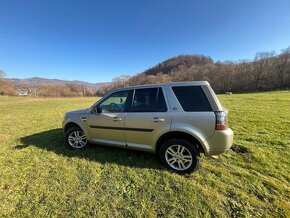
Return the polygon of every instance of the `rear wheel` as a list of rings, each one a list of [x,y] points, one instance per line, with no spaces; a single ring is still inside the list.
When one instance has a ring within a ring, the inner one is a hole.
[[[169,169],[180,174],[188,174],[194,171],[198,168],[199,162],[199,153],[195,146],[188,142],[188,141],[181,139],[172,139],[167,141],[161,146],[161,147],[159,151],[159,157],[162,164]]]
[[[80,149],[88,145],[88,142],[85,134],[81,128],[77,127],[75,127],[68,129],[65,133],[65,141],[68,148],[73,149]]]

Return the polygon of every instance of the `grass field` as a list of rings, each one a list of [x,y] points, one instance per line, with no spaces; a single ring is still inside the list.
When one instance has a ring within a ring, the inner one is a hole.
[[[290,91],[251,94],[221,95],[219,97],[223,105],[229,109],[230,113],[229,123],[235,132],[234,149],[216,159],[202,157],[200,170],[188,176],[181,176],[168,171],[160,166],[155,156],[145,153],[100,146],[92,146],[80,151],[70,151],[65,148],[61,127],[61,123],[64,112],[90,106],[97,98],[37,99],[14,97],[0,97],[0,216],[19,217],[40,216],[77,217],[97,216],[122,217],[148,216],[221,217],[290,217],[290,152],[289,148],[290,126]]]

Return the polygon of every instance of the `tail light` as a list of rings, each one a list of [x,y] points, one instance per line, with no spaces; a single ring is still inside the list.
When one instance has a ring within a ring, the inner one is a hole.
[[[215,129],[218,130],[226,130],[228,127],[228,121],[227,117],[228,113],[227,111],[217,111],[219,112],[215,112],[216,118],[216,125]]]

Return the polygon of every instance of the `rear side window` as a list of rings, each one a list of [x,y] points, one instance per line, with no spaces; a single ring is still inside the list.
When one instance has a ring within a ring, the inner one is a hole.
[[[133,112],[163,112],[167,111],[167,109],[163,93],[161,88],[147,88],[145,89],[136,89],[131,110]]]
[[[199,111],[212,111],[211,105],[210,104],[201,86],[175,86],[177,87],[172,87],[172,89],[181,105],[184,111],[190,112]]]

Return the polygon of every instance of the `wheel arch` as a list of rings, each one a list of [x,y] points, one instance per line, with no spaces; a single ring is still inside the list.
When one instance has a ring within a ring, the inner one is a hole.
[[[82,129],[84,131],[81,126],[74,122],[68,122],[64,127],[64,132],[65,132],[71,128],[77,127],[78,128]]]
[[[155,149],[156,153],[158,153],[161,146],[165,141],[176,138],[180,139],[184,139],[193,144],[197,148],[200,153],[202,153],[206,154],[207,150],[206,147],[200,138],[198,138],[198,137],[188,133],[180,131],[172,131],[165,133],[159,137],[155,145]]]

